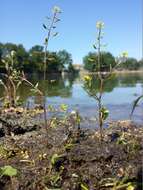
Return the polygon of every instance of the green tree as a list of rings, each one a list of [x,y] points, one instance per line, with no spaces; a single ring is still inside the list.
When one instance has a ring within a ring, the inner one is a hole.
[[[10,51],[14,51],[16,52],[16,56],[15,61],[13,67],[14,68],[21,70],[25,69],[24,68],[24,63],[25,65],[28,61],[29,54],[28,53],[25,49],[22,44],[17,45],[12,43],[8,43],[4,44],[0,44],[0,59],[3,59],[1,58],[5,59],[7,56],[8,55],[12,52]]]
[[[83,58],[84,68],[85,69],[91,72],[97,71],[98,67],[97,69],[98,65],[98,53],[89,52],[88,55],[87,55]],[[100,57],[100,61],[102,62],[101,71],[109,71],[110,69],[110,67],[114,67],[116,63],[115,64],[115,59],[113,55],[109,52],[101,52]]]
[[[139,67],[142,68],[143,68],[143,59],[142,59],[138,61]]]
[[[16,55],[16,61],[14,67],[14,68],[18,69],[17,68],[20,70],[24,70],[24,67],[26,63],[27,65],[29,61],[28,58],[29,60],[29,55],[25,48],[24,49],[23,44],[22,46],[21,44],[17,46]]]
[[[88,55],[87,55],[83,58],[84,68],[84,69],[89,71],[90,72],[96,71],[95,70],[95,69],[97,61],[97,57],[96,53],[90,52],[89,51]]]
[[[3,51],[3,45],[4,44],[0,43],[0,72],[2,72],[6,69],[4,69],[4,64],[2,63]]]
[[[63,65],[61,65],[60,60],[56,52],[47,52],[47,65],[46,72],[51,73],[61,73],[62,71]]]
[[[32,47],[29,51],[29,65],[27,65],[27,70],[29,67],[29,70],[37,72],[43,72],[43,65],[44,57],[43,59],[44,55],[44,47],[39,45],[36,45]]]
[[[125,61],[121,63],[119,68],[129,70],[136,70],[140,68],[140,62],[139,62],[134,58],[127,58],[126,61]]]
[[[72,55],[65,50],[62,50],[57,53],[57,54],[59,58],[61,67],[63,67],[65,70],[70,71],[71,71],[72,67],[73,60],[72,59]]]

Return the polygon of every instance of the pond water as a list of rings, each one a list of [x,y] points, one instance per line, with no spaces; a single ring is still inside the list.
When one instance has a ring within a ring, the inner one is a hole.
[[[67,104],[70,110],[78,109],[84,118],[89,118],[93,120],[96,113],[96,102],[93,97],[89,96],[84,87],[83,80],[83,76],[65,76],[67,75],[61,77],[56,75],[48,76],[46,82],[42,80],[42,77],[35,74],[31,76],[28,76],[31,81],[35,83],[39,82],[39,86],[41,89],[46,91],[46,104],[49,105],[58,106],[61,104]],[[136,98],[143,93],[143,73],[131,73],[129,74],[117,74],[105,84],[103,99],[105,106],[109,109],[110,113],[109,120],[130,119],[130,115],[133,103]],[[21,101],[26,105],[34,106],[34,104],[40,104],[42,99],[38,96],[35,96],[30,90],[28,86],[24,86],[20,88],[19,93],[21,97]],[[143,109],[141,103],[136,109],[132,118],[135,121],[141,123],[143,122]],[[3,92],[2,86],[0,89],[0,96],[2,96]],[[95,79],[95,88],[97,88],[96,81]]]

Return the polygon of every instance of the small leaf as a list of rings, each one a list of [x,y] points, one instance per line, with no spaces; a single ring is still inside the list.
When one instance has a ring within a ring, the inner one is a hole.
[[[92,58],[88,58],[88,61],[92,62],[96,61]]]
[[[53,34],[53,37],[56,37],[58,34],[58,32],[57,32]]]
[[[54,165],[55,165],[55,164],[59,158],[59,155],[57,154],[53,154],[52,158],[51,159],[51,164]]]
[[[66,104],[62,104],[61,103],[60,108],[62,111],[67,111],[68,107]]]
[[[89,190],[87,186],[85,186],[82,182],[81,185],[81,189],[84,190]]]
[[[135,190],[135,186],[131,184],[127,187],[127,190]]]
[[[45,42],[47,45],[48,41],[48,38],[45,38]]]
[[[37,89],[39,84],[37,82],[34,88],[36,88]]]
[[[60,21],[60,19],[59,18],[55,18],[57,19],[53,22],[56,23]]]
[[[98,49],[97,48],[94,44],[93,47],[94,49]]]
[[[0,169],[0,173],[3,177],[5,175],[6,176],[13,177],[11,176],[16,176],[17,174],[17,169],[13,168],[13,167],[8,165],[8,166],[1,167]]]
[[[139,96],[134,102],[133,107],[131,113],[131,117],[138,103],[143,97],[143,95]]]
[[[65,145],[65,150],[71,150],[74,146],[74,144],[69,143]]]
[[[107,108],[103,107],[102,107],[101,111],[101,115],[103,120],[106,120],[109,114],[109,110]]]
[[[47,29],[47,27],[44,23],[43,25],[44,29]]]
[[[55,111],[54,107],[51,105],[49,105],[48,108],[48,110],[52,112]]]

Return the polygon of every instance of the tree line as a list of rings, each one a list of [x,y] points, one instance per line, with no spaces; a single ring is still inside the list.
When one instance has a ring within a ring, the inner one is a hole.
[[[16,52],[16,58],[14,63],[14,67],[19,70],[22,70],[27,73],[35,73],[33,72],[43,73],[44,69],[44,47],[39,45],[36,45],[27,51],[22,44],[16,45],[18,44],[10,43],[0,43],[0,72],[4,72],[5,70],[4,65],[2,62],[3,58],[4,60],[8,54],[13,50]],[[76,71],[73,65],[72,55],[68,52],[66,50],[62,50],[57,52],[52,52],[48,51],[46,72],[51,73],[60,73],[63,71],[70,72],[74,73]],[[117,67],[117,70],[137,70],[142,68],[143,66],[143,60],[138,60],[134,58],[130,57],[128,57],[125,61],[121,61],[123,62]],[[93,52],[89,52],[86,56],[83,57],[83,65],[84,69],[90,71],[88,72],[92,72],[96,71],[97,67],[98,57],[97,53]],[[111,66],[113,68],[116,64],[116,58],[109,52],[101,52],[102,71],[109,71]]]
[[[2,60],[7,58],[6,57],[10,54],[11,51],[15,51],[16,53],[15,57],[14,66],[17,70],[21,70],[28,73],[38,72],[41,73],[44,71],[44,47],[39,45],[37,45],[33,46],[30,50],[27,51],[22,44],[17,45],[12,43],[4,43],[6,44],[0,43],[0,72],[4,72],[5,71],[5,67]],[[63,70],[67,72],[74,72],[73,62],[71,54],[69,53],[65,50],[63,50],[56,52],[52,52],[48,51],[47,54],[47,65],[46,72],[51,73],[61,73]]]
[[[137,59],[130,57],[129,57],[124,60],[122,60],[116,69],[119,70],[137,70],[143,68],[143,59],[138,61]],[[83,59],[84,69],[89,71],[92,72],[96,71],[97,70],[98,62],[98,54],[94,52],[89,52]],[[102,66],[101,70],[104,71],[109,71],[111,67],[113,67],[115,66],[117,61],[119,58],[115,58],[110,52],[101,52],[101,58]]]

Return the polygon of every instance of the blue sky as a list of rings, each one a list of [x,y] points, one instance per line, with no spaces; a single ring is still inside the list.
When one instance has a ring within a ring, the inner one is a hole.
[[[1,0],[0,11],[0,42],[12,42],[17,44],[21,43],[28,49],[36,44],[43,45],[45,33],[42,27],[42,24],[45,20],[45,16],[51,15],[51,8],[55,5],[59,6],[62,10],[61,21],[58,25],[58,31],[60,35],[54,39],[50,41],[49,49],[53,51],[57,51],[61,49],[65,49],[71,53],[73,57],[74,63],[82,63],[82,59],[89,51],[93,51],[92,45],[95,40],[96,36],[96,22],[100,20],[104,21],[105,25],[105,35],[104,42],[108,44],[107,48],[105,50],[112,52],[114,56],[119,55],[122,51],[126,50],[129,52],[129,56],[139,59],[142,57],[142,0]]]

